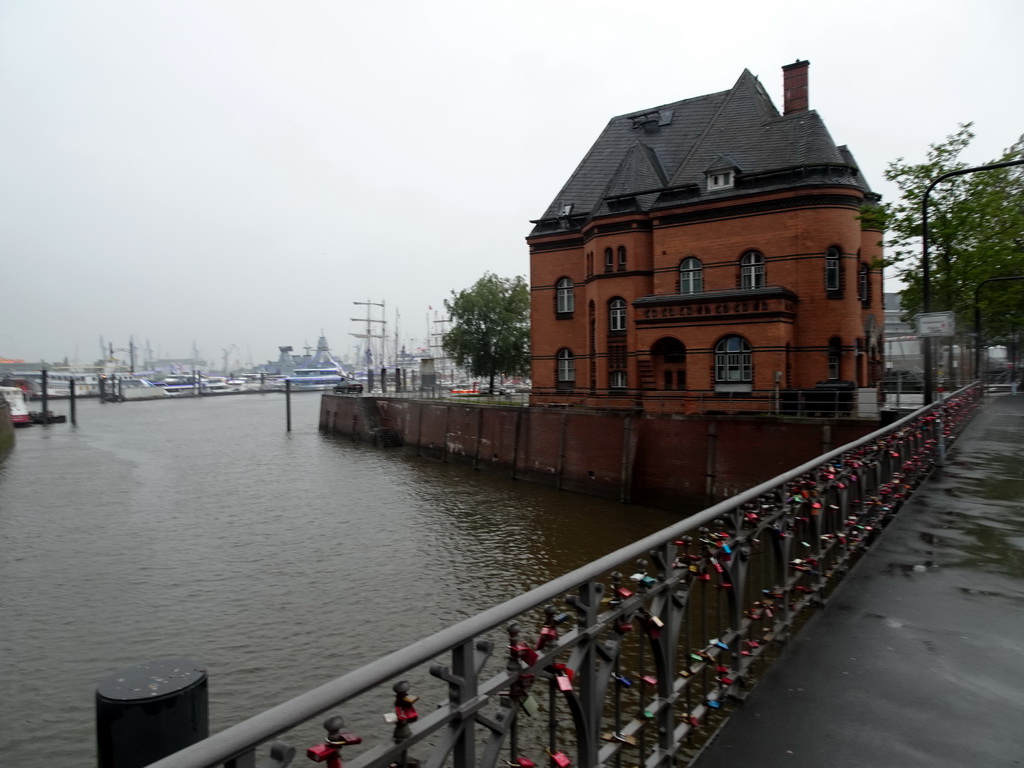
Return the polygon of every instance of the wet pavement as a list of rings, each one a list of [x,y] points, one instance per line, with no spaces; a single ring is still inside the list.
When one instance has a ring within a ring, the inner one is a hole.
[[[696,768],[755,766],[759,768],[840,768],[869,766],[987,768],[994,766],[1024,766],[1024,395],[989,398],[948,456],[946,465],[921,486],[876,543],[832,594],[826,607],[812,618],[696,762]]]

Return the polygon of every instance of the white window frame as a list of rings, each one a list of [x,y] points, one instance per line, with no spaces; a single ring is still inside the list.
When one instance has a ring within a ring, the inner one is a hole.
[[[616,297],[609,302],[609,331],[614,332],[621,332],[626,330],[626,303],[624,299]]]
[[[609,385],[611,389],[625,389],[628,385],[628,380],[626,371],[619,370],[610,372],[609,377]]]
[[[740,285],[741,289],[750,289],[764,287],[766,284],[765,261],[763,254],[756,251],[749,251],[742,256],[740,269],[741,283]]]
[[[732,188],[734,185],[734,172],[729,170],[715,172],[709,173],[707,177],[709,190],[724,189]]]
[[[752,348],[745,338],[737,335],[730,335],[719,341],[715,348],[715,385],[749,385],[752,380]]]
[[[559,314],[569,314],[574,312],[574,282],[570,279],[566,277],[560,279],[556,284],[556,312]]]
[[[679,294],[698,294],[703,292],[703,266],[699,259],[692,257],[688,257],[681,262],[679,269]]]
[[[564,348],[557,353],[557,380],[559,384],[575,384],[575,357],[571,350]]]
[[[826,291],[832,292],[836,292],[840,291],[842,286],[841,277],[841,255],[838,249],[833,247],[827,250],[825,260],[825,285]]]

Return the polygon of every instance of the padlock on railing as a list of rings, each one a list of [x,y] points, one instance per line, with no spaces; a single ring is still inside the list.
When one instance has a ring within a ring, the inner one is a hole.
[[[509,625],[507,629],[509,636],[509,644],[508,648],[509,652],[510,664],[514,665],[519,661],[519,666],[524,665],[528,667],[534,666],[539,658],[536,650],[526,643],[519,640],[519,628],[518,624],[514,623]]]
[[[325,721],[323,726],[327,731],[327,737],[323,743],[310,747],[307,751],[307,757],[317,763],[327,763],[327,768],[342,768],[341,749],[345,746],[358,744],[362,743],[362,738],[352,733],[344,731],[344,720],[339,716],[332,716]]]
[[[555,685],[558,690],[564,693],[568,693],[573,691],[573,680],[575,672],[563,663],[554,663],[551,668]]]
[[[412,723],[418,719],[418,714],[414,707],[415,702],[418,701],[418,696],[410,695],[409,691],[411,687],[408,681],[403,680],[398,682],[393,686],[393,690],[396,694],[394,708],[395,723],[402,724]]]
[[[565,613],[559,614],[554,606],[549,605],[544,608],[545,614],[545,622],[539,633],[536,650],[540,651],[558,639],[558,634],[557,625],[567,620],[569,616]]]
[[[560,751],[553,751],[549,750],[549,755],[553,768],[567,768],[572,762],[568,755]]]

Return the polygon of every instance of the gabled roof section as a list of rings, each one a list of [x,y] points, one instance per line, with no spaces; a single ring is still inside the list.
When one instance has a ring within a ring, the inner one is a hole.
[[[716,156],[704,170],[705,175],[711,173],[718,171],[732,170],[741,171],[740,167],[730,156],[721,154]]]
[[[701,182],[709,165],[717,155],[728,154],[746,174],[768,172],[810,165],[842,164],[844,160],[817,113],[812,110],[781,117],[761,85],[749,71],[745,70],[688,156],[674,172],[669,186],[679,186]]]
[[[641,198],[641,204],[646,203],[648,207],[656,198],[659,190],[664,188],[667,182],[667,177],[655,150],[641,141],[636,141],[626,154],[604,191],[597,213],[607,213],[622,210],[622,206],[637,207],[636,198]]]
[[[677,102],[612,118],[555,199],[544,213],[543,219],[556,218],[564,205],[572,204],[574,214],[595,215],[611,182],[631,148],[639,141],[648,147],[656,156],[665,176],[669,177],[689,150],[728,92],[727,91]],[[667,124],[661,124],[669,111],[672,115]]]
[[[611,196],[628,195],[663,187],[668,180],[654,149],[638,140],[628,151],[614,174],[605,194]]]
[[[593,217],[629,210],[649,210],[679,203],[680,199],[699,201],[707,193],[706,174],[713,170],[735,169],[738,173],[735,188],[715,191],[716,198],[747,194],[751,191],[816,183],[847,184],[869,192],[848,150],[836,146],[818,113],[812,110],[781,116],[758,79],[745,69],[731,89],[613,117],[536,225],[533,235],[566,228],[577,229]],[[557,218],[570,203],[572,207],[571,221]],[[819,169],[815,173],[796,178],[806,169]]]

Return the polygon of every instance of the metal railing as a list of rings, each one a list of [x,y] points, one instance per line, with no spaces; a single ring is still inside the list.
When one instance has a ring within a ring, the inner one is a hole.
[[[652,768],[690,761],[750,688],[810,609],[823,603],[833,585],[898,510],[967,423],[979,396],[973,385],[883,428],[543,585],[353,671],[155,763],[156,768],[287,766],[295,750],[274,738],[328,711],[326,741],[301,745],[309,759],[340,767],[342,750],[349,768],[439,768],[565,766],[643,765]],[[341,713],[358,722],[358,735],[345,732]],[[420,715],[416,701],[440,702]],[[271,752],[258,764],[257,750]]]

